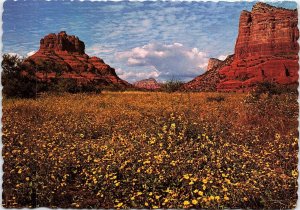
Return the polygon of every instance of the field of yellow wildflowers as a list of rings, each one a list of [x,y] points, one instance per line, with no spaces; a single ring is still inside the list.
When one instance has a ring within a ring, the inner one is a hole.
[[[85,94],[43,95],[36,99],[3,99],[3,156],[4,160],[3,193],[3,207],[29,207],[116,208],[294,208],[297,198],[298,110],[297,95],[289,94],[273,95],[263,94],[257,98],[249,94],[235,93],[180,93],[138,92],[104,92],[100,94]]]

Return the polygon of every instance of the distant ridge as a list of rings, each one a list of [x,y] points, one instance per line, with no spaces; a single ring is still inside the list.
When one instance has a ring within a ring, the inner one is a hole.
[[[150,90],[156,90],[161,88],[161,84],[160,84],[153,78],[148,78],[150,79],[146,79],[135,82],[133,85],[138,88]]]

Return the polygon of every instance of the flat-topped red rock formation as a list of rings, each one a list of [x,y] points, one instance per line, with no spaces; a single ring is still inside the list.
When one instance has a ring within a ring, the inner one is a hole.
[[[132,84],[136,87],[142,89],[152,90],[156,90],[161,88],[161,84],[160,84],[153,78],[148,78],[150,79],[146,79],[138,81]]]
[[[108,65],[101,59],[97,57],[89,57],[85,52],[85,44],[77,37],[68,35],[63,31],[57,34],[52,33],[44,37],[40,42],[40,48],[36,53],[25,60],[25,65],[30,69],[34,68],[37,77],[42,80],[54,78],[72,78],[85,83],[92,81],[99,85],[108,86],[128,87],[131,86],[129,83],[119,78],[116,73],[115,70]]]
[[[220,69],[219,73],[225,77],[217,86],[217,90],[226,91],[244,89],[261,82],[272,82],[280,84],[290,84],[297,83],[298,79],[298,55],[299,47],[297,41],[299,37],[299,32],[297,27],[298,21],[298,15],[297,10],[292,10],[274,7],[264,3],[256,3],[251,12],[246,11],[242,11],[239,23],[239,32],[235,47],[235,52],[233,60],[231,64]]]
[[[46,51],[44,52],[50,51],[54,51],[59,52],[66,51],[70,53],[74,53],[83,54],[85,53],[85,47],[84,43],[75,36],[73,35],[67,35],[65,31],[62,31],[56,35],[55,33],[52,33],[46,36],[42,39],[40,41],[40,51]]]
[[[254,4],[252,11],[242,11],[239,22],[239,32],[236,42],[234,55],[227,58],[224,62],[220,62],[215,59],[209,59],[208,71],[182,86],[184,90],[211,91],[239,91],[248,90],[259,83],[265,82],[269,82],[286,85],[293,84],[297,84],[298,80],[298,55],[299,47],[297,41],[299,37],[299,32],[297,27],[298,21],[298,15],[297,10],[292,10],[281,8],[277,8],[261,2]]]

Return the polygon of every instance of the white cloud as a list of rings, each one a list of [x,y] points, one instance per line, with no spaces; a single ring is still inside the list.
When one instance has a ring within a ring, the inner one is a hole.
[[[127,64],[132,66],[137,65],[146,64],[142,61],[134,58],[129,57],[131,58],[128,58]]]
[[[218,59],[223,61],[224,60],[228,57],[225,55],[220,55],[218,58]]]
[[[86,48],[86,50],[85,50],[87,54],[97,56],[101,55],[103,53],[110,53],[114,51],[114,49],[110,47],[104,46],[99,44],[95,44],[91,46]]]
[[[26,54],[27,57],[31,56],[37,52],[35,51],[31,51]]]
[[[11,56],[16,56],[22,58],[23,58],[23,56],[17,53],[12,52],[8,52],[10,53],[6,53]]]
[[[174,77],[182,78],[184,80],[188,80],[203,73],[208,61],[207,53],[201,51],[197,48],[189,48],[180,43],[167,44],[155,43],[150,43],[141,47],[137,47],[127,51],[116,53],[116,59],[121,62],[125,62],[128,67],[138,67],[136,66],[145,67],[142,69],[147,69],[148,66],[150,70],[144,70],[148,72],[141,72],[148,76],[152,72],[156,72],[157,77],[161,77],[161,79],[170,79]],[[132,71],[125,74],[129,77],[133,77]],[[142,77],[144,74],[138,74],[140,75],[135,77]],[[155,71],[151,70],[155,69]]]
[[[160,74],[160,72],[159,72],[152,67],[151,69],[150,67],[150,71],[142,72],[144,71],[125,71],[120,68],[117,68],[116,71],[117,75],[122,79],[126,80],[133,81],[133,82],[148,78],[158,78]]]

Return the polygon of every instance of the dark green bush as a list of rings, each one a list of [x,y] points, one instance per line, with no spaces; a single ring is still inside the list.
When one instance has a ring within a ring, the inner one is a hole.
[[[214,102],[212,101],[220,102],[225,100],[225,97],[223,96],[215,96],[211,97],[207,97],[206,101],[207,99],[207,102]]]
[[[90,82],[86,84],[81,84],[81,92],[88,92],[101,93],[102,89],[95,83],[97,82]]]
[[[54,84],[54,89],[58,92],[63,92],[76,93],[81,92],[81,90],[75,79],[67,78],[60,78],[62,79],[58,79],[56,84]]]
[[[184,83],[178,80],[172,80],[174,79],[167,81],[166,82],[162,84],[162,88],[161,89],[162,91],[170,93],[173,92],[179,91],[181,87]]]
[[[79,93],[82,92],[91,92],[100,93],[101,91],[101,90],[97,85],[95,82],[81,83],[79,83],[76,79],[68,78],[58,78],[54,80],[53,79],[50,85],[51,85],[51,90],[57,92]]]
[[[245,102],[250,103],[256,103],[262,100],[263,101],[266,99],[271,98],[275,98],[273,97],[279,96],[283,94],[288,94],[290,93],[298,95],[297,88],[298,88],[298,84],[294,84],[284,85],[276,83],[270,82],[263,82],[254,86],[247,97],[246,96]]]
[[[2,76],[1,80],[3,88],[3,94],[8,98],[32,98],[36,96],[37,94],[37,83],[35,75],[33,71],[23,71],[24,69],[23,63],[23,59],[16,55],[3,54],[3,58],[2,63],[1,62],[2,68]]]
[[[271,96],[274,95],[279,95],[285,93],[297,93],[297,89],[298,85],[297,84],[291,85],[283,85],[271,82],[263,82],[258,84],[257,84],[251,92],[251,93],[254,97],[258,97],[262,94],[267,94]]]

